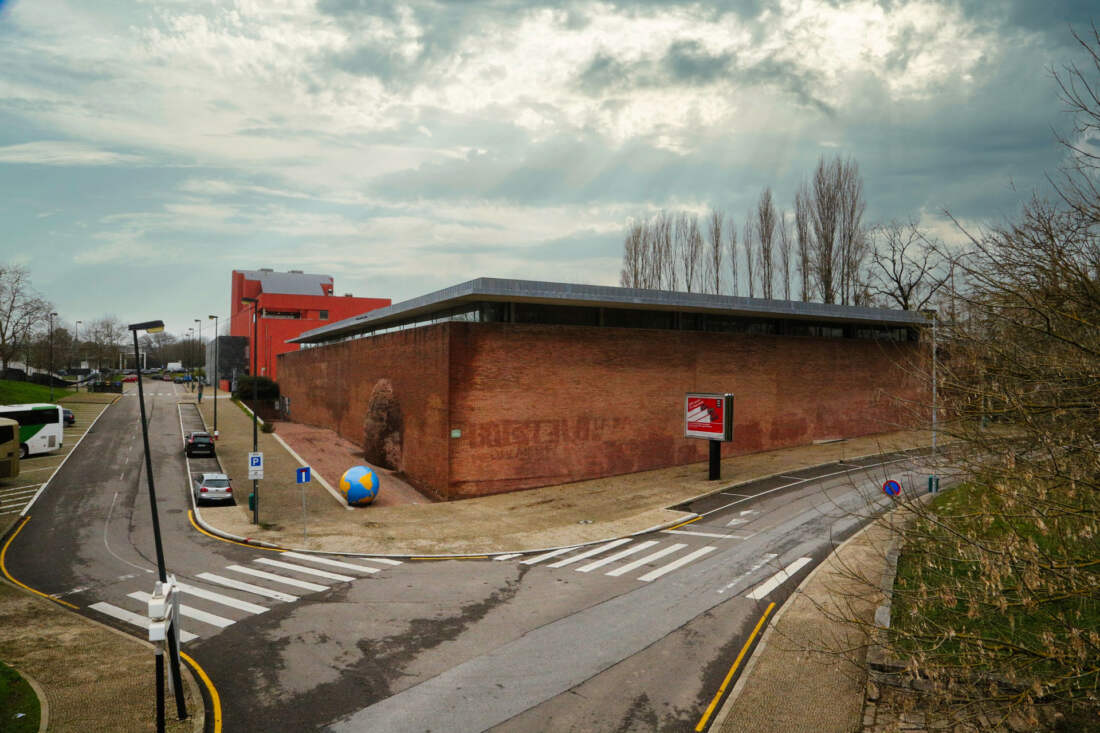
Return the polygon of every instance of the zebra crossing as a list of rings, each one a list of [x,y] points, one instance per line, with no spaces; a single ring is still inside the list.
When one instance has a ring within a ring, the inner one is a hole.
[[[643,582],[650,582],[684,567],[717,550],[717,546],[707,545],[693,549],[686,542],[674,542],[666,544],[654,539],[622,538],[591,546],[574,546],[559,548],[519,560],[519,564],[531,566],[547,563],[543,567],[558,569],[570,567],[573,571],[586,574],[598,571],[609,577],[620,577],[639,572],[636,579]],[[505,561],[522,557],[522,552],[495,556],[494,561]],[[734,539],[734,535],[722,535],[714,534],[708,536]]]
[[[278,603],[295,603],[303,594],[324,591],[336,583],[348,583],[377,573],[389,566],[401,565],[402,561],[385,558],[364,557],[352,562],[290,551],[279,553],[278,558],[258,557],[249,564],[229,564],[216,572],[199,572],[192,578],[176,581],[181,593],[181,640],[185,642],[214,634],[250,616],[262,614]],[[117,604],[105,601],[92,602],[88,608],[128,625],[144,630],[148,629],[147,604],[151,594],[140,589],[124,594]]]

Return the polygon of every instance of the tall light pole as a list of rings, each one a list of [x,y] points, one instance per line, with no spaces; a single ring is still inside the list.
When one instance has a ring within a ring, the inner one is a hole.
[[[250,304],[252,308],[252,318],[253,332],[250,347],[250,353],[252,365],[250,372],[252,383],[252,411],[253,433],[253,452],[258,452],[258,431],[256,410],[257,406],[257,376],[256,372],[258,363],[257,348],[257,328],[258,320],[257,313],[258,299],[254,298],[244,297],[240,300],[246,304]],[[253,523],[258,525],[258,510],[259,500],[257,479],[253,479]]]
[[[80,320],[75,321],[74,336],[74,342],[77,358],[76,369],[81,369],[79,335],[79,327],[83,322]],[[79,391],[80,378],[79,375],[76,384],[77,391]]]
[[[213,395],[214,403],[214,436],[216,440],[218,436],[217,419],[217,392],[219,375],[218,372],[218,366],[219,357],[218,353],[219,343],[219,323],[217,315],[209,315],[207,318],[215,320],[215,333],[214,340],[215,344],[214,367],[214,391]]]
[[[55,312],[51,312],[49,315],[49,364],[48,371],[50,402],[53,402],[53,322],[53,318],[59,315]]]
[[[188,329],[188,342],[187,355],[191,358],[192,362],[192,369],[194,365],[194,327]]]
[[[198,342],[199,360],[205,368],[205,362],[201,331],[202,321],[196,318],[194,321],[197,325]]]
[[[163,331],[164,326],[163,321],[157,320],[128,325],[133,337],[142,431],[149,497],[159,581],[162,585],[167,583],[167,576],[160,530],[144,400],[138,340],[138,331],[153,333]],[[187,715],[183,693],[179,662],[179,651],[174,634],[168,634],[169,653],[175,681],[177,714],[180,720],[186,719]],[[158,731],[164,731],[163,666],[163,651],[158,643],[156,654],[157,692],[157,723]]]

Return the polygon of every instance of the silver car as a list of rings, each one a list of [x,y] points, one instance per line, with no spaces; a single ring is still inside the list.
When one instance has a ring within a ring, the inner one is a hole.
[[[193,493],[196,504],[201,504],[208,501],[213,501],[235,503],[229,478],[225,473],[203,473],[198,480],[194,481]]]

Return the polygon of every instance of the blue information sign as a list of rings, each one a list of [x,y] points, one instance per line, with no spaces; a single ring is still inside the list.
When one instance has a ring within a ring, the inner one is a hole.
[[[884,493],[890,496],[898,496],[901,492],[901,485],[895,480],[887,480],[882,486]]]
[[[296,475],[297,483],[307,483],[311,481],[311,469],[308,467],[301,467],[296,470]]]

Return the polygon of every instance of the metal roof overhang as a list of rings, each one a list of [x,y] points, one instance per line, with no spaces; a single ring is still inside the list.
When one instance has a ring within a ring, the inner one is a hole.
[[[393,325],[433,313],[452,309],[465,303],[484,302],[516,302],[554,305],[706,313],[745,317],[785,318],[829,323],[908,327],[927,325],[928,319],[919,312],[792,301],[563,283],[490,278],[478,278],[431,293],[304,332],[287,343],[322,343],[359,332]]]

